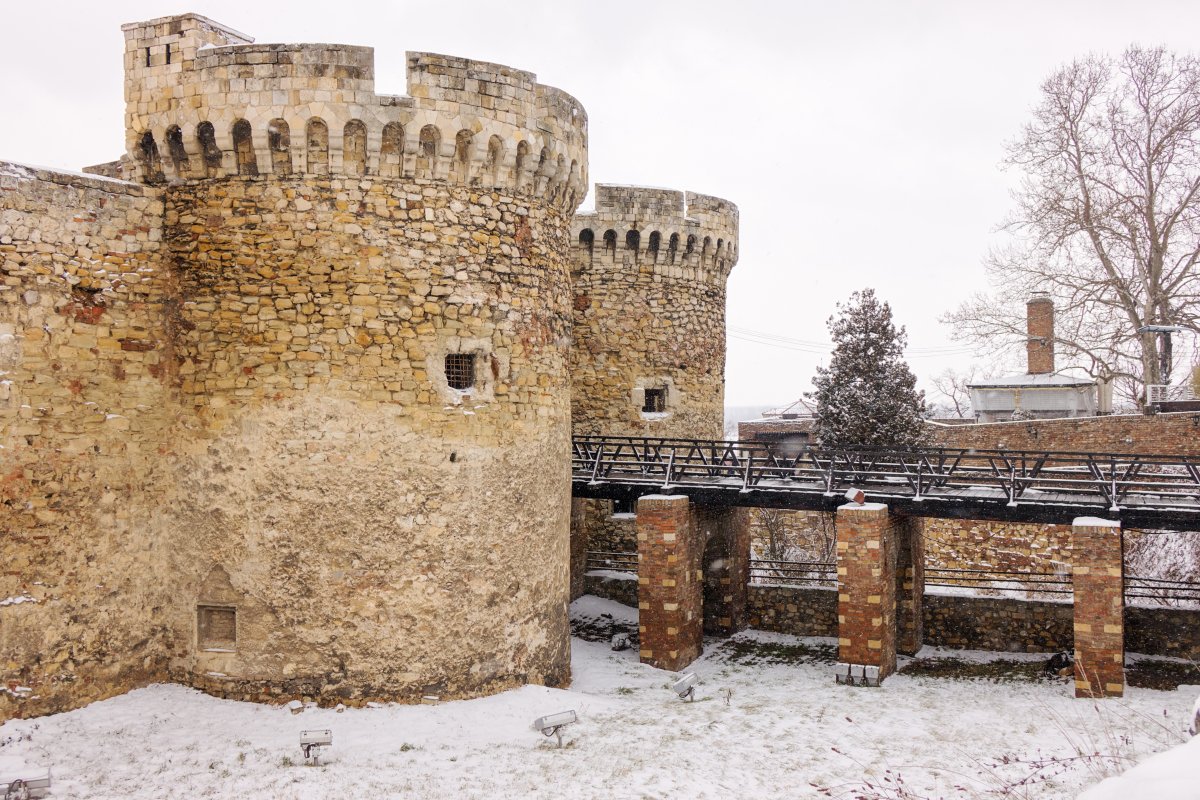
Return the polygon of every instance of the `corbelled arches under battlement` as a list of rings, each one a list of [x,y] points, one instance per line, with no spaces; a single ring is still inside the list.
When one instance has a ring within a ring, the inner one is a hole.
[[[233,143],[233,148],[236,164],[237,175],[255,176],[259,174],[257,155],[254,148],[250,123],[243,119],[239,119],[233,125],[231,131]]]
[[[284,176],[290,175],[293,171],[291,144],[290,126],[287,121],[281,118],[271,119],[268,125],[268,147],[270,152],[272,171],[275,175]]]
[[[603,253],[608,259],[618,261],[627,253],[634,263],[646,263],[657,266],[669,267],[676,266],[694,271],[704,269],[718,277],[727,275],[732,261],[737,261],[723,240],[719,238],[715,249],[710,240],[696,249],[694,240],[692,248],[681,254],[679,250],[680,234],[671,232],[668,246],[664,249],[662,245],[662,233],[656,230],[649,233],[643,247],[641,231],[630,229],[624,233],[624,246],[617,249],[618,233],[610,229],[603,234]],[[581,228],[575,236],[577,246],[585,251],[589,260],[595,252],[596,234],[591,228]],[[700,279],[700,272],[690,277]],[[680,277],[688,277],[690,273],[684,272]]]
[[[405,127],[400,122],[389,122],[383,127],[378,166],[379,174],[385,177],[400,177],[404,171],[405,141]]]
[[[677,279],[723,284],[737,260],[738,213],[736,206],[720,198],[671,190],[597,184],[596,189],[596,210],[577,213],[574,226],[576,247],[586,251],[579,256],[588,264],[603,263],[619,268],[623,263],[649,265],[665,276]],[[603,231],[603,248],[595,248],[595,239]],[[580,236],[586,229],[592,238]]]
[[[368,136],[366,126],[361,120],[353,119],[345,124],[342,137],[342,173],[347,175],[362,176],[368,174]]]
[[[461,129],[451,138],[439,126],[431,123],[420,126],[391,121],[373,132],[363,119],[350,119],[336,132],[323,117],[272,117],[257,125],[247,115],[231,121],[226,129],[217,121],[205,120],[190,128],[185,124],[171,124],[160,133],[147,131],[139,136],[135,164],[146,183],[240,176],[340,175],[443,180],[459,185],[489,186],[545,195],[558,205],[574,208],[585,193],[581,163],[541,145],[536,163],[530,158],[531,146],[524,138],[511,147],[499,134]],[[293,131],[302,131],[304,136],[293,136]],[[165,154],[158,141],[166,142]]]

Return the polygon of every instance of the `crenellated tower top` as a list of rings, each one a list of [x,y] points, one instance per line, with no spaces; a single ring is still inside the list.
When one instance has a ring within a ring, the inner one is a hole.
[[[576,214],[573,226],[578,265],[585,268],[600,265],[629,268],[646,266],[671,278],[724,284],[738,257],[739,212],[736,205],[724,199],[690,192],[656,188],[597,184],[595,188],[595,210]]]
[[[401,177],[444,181],[546,197],[569,214],[583,198],[587,184],[587,113],[569,93],[537,83],[535,74],[496,64],[429,53],[408,53],[407,96],[375,94],[373,48],[333,44],[256,44],[250,37],[195,13],[125,24],[126,146],[132,177],[150,183],[239,175],[290,174]]]

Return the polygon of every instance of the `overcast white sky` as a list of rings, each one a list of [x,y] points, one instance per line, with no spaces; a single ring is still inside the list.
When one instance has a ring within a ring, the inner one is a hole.
[[[1060,2],[623,2],[351,2],[199,0],[186,6],[131,0],[5,4],[0,61],[0,159],[74,169],[118,157],[124,144],[120,23],[187,11],[204,14],[267,43],[329,41],[375,46],[378,91],[404,93],[405,50],[429,50],[525,68],[580,99],[589,112],[591,180],[689,189],[728,198],[741,207],[741,256],[729,282],[727,404],[783,403],[806,391],[821,354],[748,342],[737,331],[748,330],[805,342],[826,342],[825,319],[853,290],[871,285],[887,301],[910,334],[910,362],[926,389],[931,374],[970,362],[936,318],[985,283],[981,262],[1009,205],[1008,191],[1016,177],[999,171],[1003,142],[1016,134],[1036,99],[1040,81],[1057,65],[1090,51],[1117,53],[1132,42],[1193,50],[1200,24],[1200,1]]]

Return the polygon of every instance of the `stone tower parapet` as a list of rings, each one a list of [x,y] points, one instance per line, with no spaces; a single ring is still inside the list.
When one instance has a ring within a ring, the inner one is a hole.
[[[373,48],[333,44],[257,44],[249,37],[198,15],[190,14],[125,25],[127,159],[137,177],[150,183],[230,175],[373,175],[445,181],[454,184],[535,195],[570,213],[583,197],[587,183],[587,116],[581,104],[563,91],[537,83],[535,74],[506,66],[430,53],[408,52],[407,96],[375,94]]]
[[[720,286],[722,291],[730,271],[737,262],[739,216],[737,206],[725,199],[689,192],[657,188],[596,184],[594,211],[577,213],[573,225],[577,267],[590,269],[646,267],[666,280],[696,281]]]

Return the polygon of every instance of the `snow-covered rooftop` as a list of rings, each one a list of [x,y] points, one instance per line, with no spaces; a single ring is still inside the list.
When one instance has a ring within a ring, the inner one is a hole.
[[[1010,388],[1095,386],[1094,380],[1057,374],[1023,374],[979,379],[968,384],[968,388]]]

